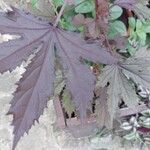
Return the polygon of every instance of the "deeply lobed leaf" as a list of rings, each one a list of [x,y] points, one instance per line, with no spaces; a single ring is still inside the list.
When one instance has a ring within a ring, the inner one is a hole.
[[[86,111],[90,108],[89,104],[93,97],[93,93],[95,81],[95,77],[89,68],[83,64],[81,60],[86,59],[97,62],[105,64],[112,64],[117,63],[118,60],[113,56],[104,48],[98,43],[88,44],[82,39],[78,33],[74,33],[65,31],[58,28],[54,27],[48,22],[40,20],[34,17],[28,13],[20,11],[15,8],[11,8],[14,10],[5,14],[0,14],[0,32],[3,33],[13,34],[21,36],[21,38],[0,44],[0,74],[8,70],[12,71],[15,67],[21,64],[23,60],[25,60],[32,54],[36,52],[35,57],[33,58],[31,63],[27,66],[26,71],[23,75],[22,79],[18,83],[18,87],[14,94],[14,98],[11,102],[11,106],[8,114],[13,114],[14,138],[13,150],[14,150],[19,140],[24,133],[29,131],[35,120],[37,121],[45,108],[49,97],[53,95],[54,88],[55,70],[55,63],[56,52],[59,60],[62,65],[63,71],[67,71],[65,78],[66,87],[71,93],[73,102],[74,102],[77,109],[80,113],[81,120],[86,116]],[[37,47],[40,47],[38,52],[35,51]]]
[[[147,8],[148,1],[146,0],[115,0],[114,3],[116,5],[118,5],[124,8],[134,12],[138,17],[142,19],[144,18],[149,19],[150,17],[150,11],[148,7]]]
[[[113,64],[115,65],[106,66],[103,70],[102,74],[100,75],[99,80],[97,86],[99,87],[103,87],[107,86],[108,100],[108,109],[109,113],[111,116],[111,120],[116,117],[116,111],[118,108],[118,104],[122,99],[128,107],[130,107],[138,105],[139,100],[138,96],[135,91],[135,87],[133,83],[128,79],[130,79],[136,83],[136,85],[141,85],[141,86],[149,88],[150,86],[150,62],[150,58],[149,53],[150,51],[145,48],[143,48],[135,54],[136,55],[124,61],[118,63],[118,65]]]
[[[104,126],[108,128],[108,129],[112,129],[113,126],[112,123],[110,116],[110,112],[109,114],[108,110],[107,99],[108,101],[107,87],[103,87],[105,88],[101,88],[96,91],[96,96],[98,96],[98,98],[96,100],[95,113],[96,113],[98,125],[102,128]]]

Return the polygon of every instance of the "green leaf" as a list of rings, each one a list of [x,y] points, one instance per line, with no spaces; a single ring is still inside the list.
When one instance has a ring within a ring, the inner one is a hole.
[[[62,80],[63,76],[62,72],[60,72],[62,71],[58,69],[55,73],[56,74],[56,78],[54,84],[55,90],[54,95],[56,95],[57,96],[58,94],[59,96],[65,86],[65,82]],[[57,68],[59,64],[57,62],[56,66],[57,64]],[[57,58],[56,61],[58,61]]]
[[[148,109],[146,110],[141,112],[142,116],[139,118],[139,122],[141,126],[148,128],[150,128],[150,109]]]
[[[129,26],[134,30],[136,26],[136,21],[134,17],[130,17],[128,18],[129,24]]]
[[[64,0],[53,0],[53,3],[56,8],[62,5],[63,5]]]
[[[45,18],[51,22],[54,21],[55,12],[52,5],[47,1],[45,0],[33,0],[29,2],[32,2],[31,6],[32,5],[31,9],[30,6],[29,4],[29,10],[30,8],[31,10],[30,10],[34,15],[38,16],[42,16],[41,17]]]
[[[110,10],[110,20],[114,20],[120,17],[121,16],[123,11],[122,8],[116,5],[117,6],[113,6]]]
[[[124,136],[125,139],[128,140],[135,140],[139,138],[139,136],[138,132],[133,131],[133,132],[130,133]]]
[[[62,103],[63,107],[71,119],[71,115],[75,110],[75,106],[74,106],[72,101],[71,100],[71,96],[70,92],[65,89],[63,94]]]
[[[60,26],[64,29],[71,31],[75,31],[77,29],[71,24],[71,20],[70,22],[67,20],[63,18],[62,18],[59,24],[60,24]]]
[[[111,23],[110,23],[108,36],[111,38],[113,38],[115,35],[120,34],[121,36],[125,36],[127,34],[126,29],[126,28],[125,24],[121,21],[115,21]]]
[[[31,0],[31,3],[32,7],[36,7],[35,6],[38,1],[39,0]]]
[[[150,109],[149,109],[142,111],[141,114],[146,117],[150,117]]]
[[[143,29],[145,33],[150,33],[150,23],[148,24],[143,26]]]
[[[129,51],[129,54],[132,56],[136,53],[137,49],[130,45],[132,44],[128,43],[127,43],[126,47],[128,53]]]
[[[108,35],[109,39],[113,39],[117,34],[117,32],[115,28],[111,27],[110,29],[109,27]]]
[[[138,19],[137,18],[136,26],[136,30],[138,30],[142,28],[142,22]]]
[[[75,8],[75,12],[78,13],[88,13],[93,11],[95,6],[94,5],[94,1],[92,0],[85,0],[87,1],[83,0],[75,0],[75,5],[79,5]]]
[[[144,46],[146,42],[146,38],[147,36],[145,32],[143,31],[138,31],[136,32],[139,38],[139,40],[140,40],[142,45]]]
[[[72,21],[73,16],[74,18],[75,12],[72,8],[72,10],[67,12],[67,6],[66,8],[66,13],[64,13],[63,17],[60,22],[60,26],[64,29],[66,29],[70,31],[74,31],[77,30],[73,24]]]
[[[150,128],[150,118],[146,118],[143,122],[143,124],[142,125],[147,128]]]

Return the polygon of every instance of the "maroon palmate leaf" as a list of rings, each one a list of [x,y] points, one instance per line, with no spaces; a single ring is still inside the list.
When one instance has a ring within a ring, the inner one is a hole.
[[[115,5],[119,5],[119,6],[134,12],[138,17],[138,18],[145,19],[143,18],[148,19],[150,18],[150,11],[146,4],[148,4],[148,0],[115,0],[114,3]]]
[[[117,5],[118,5],[127,9],[133,10],[135,4],[137,4],[137,1],[135,0],[115,0],[114,4]]]
[[[107,91],[107,87],[103,87],[105,88],[101,88],[97,90],[96,89],[96,94],[98,97],[96,100],[96,106],[95,111],[97,118],[98,125],[101,127],[105,126],[106,127],[109,129],[112,129],[113,126],[112,123],[109,112],[108,111],[108,107],[107,102],[108,104],[107,100],[108,96]]]
[[[18,83],[18,87],[14,94],[14,98],[11,102],[11,107],[8,114],[13,114],[14,138],[13,150],[14,150],[20,138],[24,133],[29,131],[35,120],[38,121],[39,118],[43,111],[46,106],[50,96],[53,95],[54,88],[53,85],[55,77],[55,56],[59,57],[59,61],[60,61],[62,65],[63,71],[67,71],[65,80],[66,84],[66,88],[70,91],[74,103],[77,109],[80,113],[80,117],[82,118],[86,116],[86,111],[89,107],[90,100],[92,100],[95,80],[95,78],[93,74],[88,67],[82,64],[81,58],[88,59],[97,62],[105,64],[115,64],[118,60],[111,55],[106,49],[102,48],[99,43],[88,44],[81,38],[79,34],[65,31],[54,27],[48,22],[43,21],[38,19],[27,13],[18,10],[12,7],[13,11],[6,14],[0,14],[0,32],[4,34],[6,33],[18,35],[21,37],[16,40],[14,40],[0,44],[0,74],[8,70],[12,71],[16,66],[20,65],[23,60],[27,60],[28,57],[36,51],[35,57],[33,58],[31,63],[27,66],[26,71],[23,75],[22,79]],[[40,51],[35,50],[38,46]]]
[[[116,65],[109,65],[104,68],[103,68],[102,72],[99,77],[99,80],[97,84],[97,87],[103,88],[107,86],[107,92],[108,96],[107,101],[108,109],[109,115],[110,113],[111,120],[116,119],[117,115],[116,111],[119,109],[118,105],[122,100],[131,110],[135,109],[139,102],[139,97],[136,92],[134,84],[139,85],[143,87],[149,88],[150,86],[150,50],[146,48],[140,48],[140,50],[136,52],[137,53],[133,56],[125,60],[121,61]],[[137,111],[135,112],[139,112],[141,111],[140,107],[138,108],[137,106]],[[145,109],[149,109],[146,106]]]

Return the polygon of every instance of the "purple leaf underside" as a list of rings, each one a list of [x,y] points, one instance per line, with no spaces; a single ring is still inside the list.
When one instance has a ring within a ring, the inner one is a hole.
[[[137,1],[135,0],[115,0],[114,4],[116,5],[120,5],[118,6],[131,10],[135,9],[134,8],[135,4],[137,4]]]
[[[13,8],[13,11],[6,14],[0,14],[0,33],[5,34],[13,34],[21,36],[21,38],[0,44],[0,74],[8,70],[11,71],[21,64],[23,60],[27,60],[30,55],[36,52],[36,48],[40,46],[39,50],[36,54],[31,63],[26,67],[26,71],[23,75],[22,79],[17,83],[18,87],[13,95],[15,96],[11,102],[11,106],[8,114],[13,114],[13,120],[12,124],[14,127],[14,137],[13,150],[14,150],[19,140],[24,133],[29,131],[35,120],[38,121],[39,118],[47,104],[49,97],[53,95],[54,90],[55,70],[55,50],[60,58],[63,67],[67,72],[65,81],[67,89],[71,92],[73,102],[75,103],[77,110],[79,110],[81,118],[86,117],[86,110],[89,109],[89,104],[93,97],[93,93],[95,81],[95,77],[88,67],[81,62],[81,58],[88,59],[92,61],[97,62],[104,64],[115,64],[118,60],[114,57],[104,48],[98,43],[88,44],[81,38],[79,34],[62,30],[58,28],[53,27],[49,22],[43,21],[25,12],[17,10],[16,8]]]

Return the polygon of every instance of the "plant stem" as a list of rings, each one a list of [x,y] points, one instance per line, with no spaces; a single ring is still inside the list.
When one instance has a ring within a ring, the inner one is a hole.
[[[101,8],[102,10],[104,6],[105,8],[106,6],[107,5],[108,7],[108,1],[105,2],[106,1],[102,1],[100,2],[99,0],[95,0],[95,14],[96,14],[95,18],[96,26],[100,27],[101,29],[102,30],[100,34],[104,35],[105,41],[105,45],[108,49],[109,52],[112,53],[112,49],[109,42],[106,31],[103,31],[103,27],[101,27],[102,26],[98,23],[105,20],[102,19],[106,18],[104,19],[108,19],[108,16],[105,15],[104,17],[101,13],[103,13],[99,11],[99,7],[103,7]],[[106,5],[101,5],[103,4],[101,3],[104,2],[106,3]],[[109,9],[109,8],[110,7],[106,8]],[[107,27],[107,24],[106,25]]]
[[[65,0],[63,6],[62,6],[60,11],[54,24],[54,26],[55,28],[58,24],[62,15],[67,3],[67,0]]]
[[[126,10],[126,13],[128,17],[133,17],[133,15],[132,11],[128,10]],[[130,35],[131,29],[129,26],[127,32],[127,37],[131,36]]]
[[[99,19],[98,9],[99,5],[98,4],[98,0],[95,0],[95,6],[96,18],[95,17],[96,21]]]
[[[106,47],[108,47],[108,50],[111,54],[112,52],[113,51],[111,47],[108,39],[106,34],[104,34],[106,43]]]

